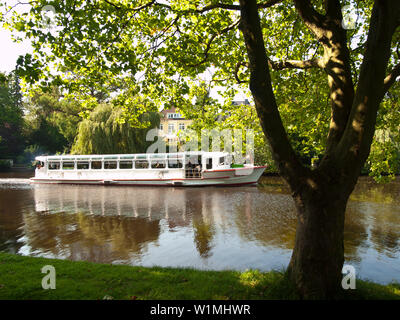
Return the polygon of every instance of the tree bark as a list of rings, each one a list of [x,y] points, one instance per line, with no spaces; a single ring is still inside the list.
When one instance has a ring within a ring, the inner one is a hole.
[[[289,277],[295,285],[301,297],[305,299],[334,299],[340,291],[340,287],[342,275],[342,268],[344,260],[344,244],[343,240],[346,204],[354,184],[348,186],[347,191],[343,190],[343,184],[329,184],[328,181],[319,182],[315,179],[310,178],[310,186],[304,189],[302,193],[294,196],[298,217],[295,244],[288,270]]]

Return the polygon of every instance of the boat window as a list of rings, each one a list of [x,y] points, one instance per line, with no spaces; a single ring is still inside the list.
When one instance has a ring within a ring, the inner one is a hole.
[[[149,167],[148,161],[146,160],[139,160],[135,161],[135,168],[138,169],[145,169]]]
[[[177,159],[182,159],[183,157],[183,155],[181,154],[175,153],[171,153],[167,155],[168,159],[172,158],[174,159],[179,158]]]
[[[220,157],[219,160],[219,165],[225,165],[225,157]]]
[[[206,161],[206,169],[212,169],[213,167],[212,162],[212,158],[207,158]]]
[[[77,164],[77,169],[80,170],[84,170],[89,169],[89,162],[87,161],[78,161]]]
[[[91,169],[98,170],[98,169],[102,169],[102,161],[92,161],[91,164]]]
[[[120,169],[131,169],[133,168],[133,164],[132,161],[120,161],[119,166]]]
[[[166,156],[163,154],[152,154],[154,155],[150,155],[150,159],[165,159]]]
[[[59,170],[60,168],[60,162],[49,162],[48,167],[49,170]]]
[[[182,168],[183,166],[183,160],[181,159],[169,159],[168,162],[168,167],[171,168]]]
[[[153,160],[151,163],[151,167],[155,169],[161,169],[166,167],[166,162],[163,160]]]
[[[117,161],[104,161],[104,169],[117,169]]]
[[[186,158],[186,165],[189,167],[193,167],[199,164],[201,164],[201,155],[187,155]]]
[[[62,167],[63,170],[74,170],[75,168],[75,163],[71,161],[67,161],[69,162],[63,162]]]

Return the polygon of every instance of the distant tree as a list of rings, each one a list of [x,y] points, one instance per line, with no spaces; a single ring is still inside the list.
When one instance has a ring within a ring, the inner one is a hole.
[[[23,112],[20,97],[20,92],[17,85],[18,81],[13,73],[7,75],[0,73],[0,158],[11,158],[15,159],[24,149],[24,140],[22,135],[23,119]]]
[[[154,142],[146,141],[146,134],[149,129],[158,127],[160,118],[158,113],[154,112],[143,114],[139,117],[143,124],[142,128],[133,127],[123,116],[123,111],[119,106],[115,106],[111,104],[100,104],[90,113],[88,118],[83,120],[79,125],[77,135],[71,151],[73,154],[89,154],[144,153],[149,145]]]
[[[63,99],[57,87],[52,87],[45,91],[37,89],[31,91],[28,99],[25,104],[26,112],[25,118],[26,122],[26,126],[25,133],[27,137],[28,145],[37,145],[42,152],[52,153],[69,151],[77,133],[77,127],[82,118],[80,115],[81,107],[79,103],[73,100]]]

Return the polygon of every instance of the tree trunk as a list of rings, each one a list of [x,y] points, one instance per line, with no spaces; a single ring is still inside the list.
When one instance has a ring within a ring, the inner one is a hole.
[[[338,192],[340,186],[333,186],[325,184],[322,188],[311,183],[311,187],[299,194],[294,196],[298,217],[295,244],[288,270],[289,277],[295,285],[301,297],[305,299],[331,299],[336,297],[340,290],[342,274],[341,275],[344,259],[344,250],[343,237],[344,229],[345,211],[349,193],[345,196]]]
[[[289,275],[302,297],[308,299],[317,298],[321,299],[334,298],[339,291],[341,282],[344,253],[343,239],[345,212],[347,201],[355,185],[361,169],[368,156],[374,132],[377,112],[384,93],[385,73],[391,53],[391,43],[394,32],[400,24],[400,8],[398,0],[375,1],[371,17],[368,39],[355,95],[352,80],[346,32],[341,27],[342,15],[340,1],[336,0],[327,1],[327,11],[325,15],[320,14],[309,1],[295,0],[295,5],[302,19],[325,49],[325,68],[329,76],[329,82],[331,89],[332,116],[326,151],[322,161],[316,170],[311,170],[302,164],[291,146],[279,112],[272,86],[263,34],[256,0],[240,0],[241,20],[240,26],[246,46],[249,61],[250,79],[249,85],[263,130],[271,148],[273,157],[281,175],[289,184],[293,193],[298,213],[298,222],[295,245],[288,270]]]

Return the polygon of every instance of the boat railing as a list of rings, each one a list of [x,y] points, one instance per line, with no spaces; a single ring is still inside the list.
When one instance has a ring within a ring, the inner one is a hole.
[[[196,167],[197,168],[185,168],[185,178],[188,179],[197,179],[202,178],[202,174],[201,169]]]

